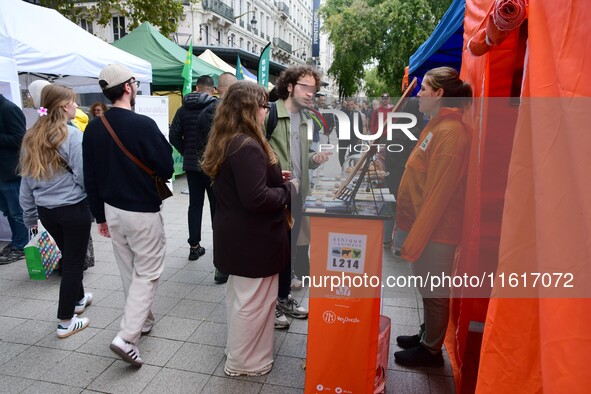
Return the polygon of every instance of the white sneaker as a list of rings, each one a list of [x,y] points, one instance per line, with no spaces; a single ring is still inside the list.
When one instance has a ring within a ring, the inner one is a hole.
[[[229,367],[225,363],[224,369],[224,373],[229,376],[233,377],[246,376],[253,377],[258,376],[262,376],[269,373],[272,369],[273,365],[273,361],[271,363],[264,367],[258,370],[254,371],[248,371],[236,370]]]
[[[298,289],[302,287],[302,282],[294,273],[292,276],[290,287],[293,289]]]
[[[288,329],[290,325],[290,324],[284,313],[278,309],[276,309],[275,315],[276,315],[275,319],[274,328],[277,329]]]
[[[85,296],[79,301],[77,303],[75,307],[74,313],[77,314],[82,314],[85,310],[86,307],[91,305],[93,298],[93,297],[92,293],[85,293]]]
[[[57,336],[61,339],[68,337],[86,328],[89,324],[89,319],[84,317],[79,319],[75,313],[72,318],[69,326],[65,327],[60,323],[57,328]]]
[[[287,299],[283,299],[277,298],[277,304],[276,308],[285,314],[294,318],[301,319],[306,319],[308,316],[308,311],[302,306],[293,298],[291,294],[289,294]]]
[[[120,336],[116,336],[110,345],[110,349],[120,357],[124,361],[129,363],[135,367],[140,367],[143,365],[143,361],[140,357],[139,351],[136,345],[132,343],[126,341],[122,338]]]

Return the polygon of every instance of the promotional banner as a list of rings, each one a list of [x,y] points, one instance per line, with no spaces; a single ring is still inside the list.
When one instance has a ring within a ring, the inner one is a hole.
[[[376,375],[380,305],[382,258],[381,242],[383,222],[378,220],[339,218],[311,217],[311,257],[310,278],[304,277],[304,285],[310,287],[310,296],[305,393],[373,393]]]
[[[319,17],[320,0],[313,0],[312,19],[312,57],[316,58],[320,56],[320,15]]]
[[[270,58],[271,44],[270,41],[263,50],[259,59],[258,76],[258,84],[266,88],[267,88],[269,80],[269,64]]]
[[[187,53],[187,57],[181,74],[184,80],[182,95],[183,97],[192,91],[192,60],[193,54],[192,43],[192,39]]]

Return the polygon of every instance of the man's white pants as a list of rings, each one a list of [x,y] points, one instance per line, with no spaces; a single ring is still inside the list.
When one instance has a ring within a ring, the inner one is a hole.
[[[127,211],[105,204],[105,215],[113,246],[114,255],[120,271],[125,295],[125,305],[124,314],[121,324],[121,330],[118,335],[128,342],[137,343],[144,325],[151,327],[154,319],[151,310],[159,279],[163,270],[166,247],[166,242],[161,213]]]

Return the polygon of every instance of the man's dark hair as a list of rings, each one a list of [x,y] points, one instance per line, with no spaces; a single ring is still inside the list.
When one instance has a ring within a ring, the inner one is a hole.
[[[104,90],[103,89],[103,94],[113,103],[122,97],[125,91],[125,85],[131,81],[129,80],[120,84],[108,89]]]
[[[292,66],[281,72],[280,76],[276,82],[277,94],[279,98],[283,99],[287,99],[289,96],[288,85],[291,84],[295,87],[295,85],[301,77],[308,76],[308,75],[313,76],[315,80],[316,88],[319,89],[320,85],[320,77],[316,70],[309,66],[304,66],[299,65],[295,66]]]
[[[197,83],[195,84],[199,87],[208,88],[214,88],[214,82],[213,78],[207,75],[202,75],[197,79]]]

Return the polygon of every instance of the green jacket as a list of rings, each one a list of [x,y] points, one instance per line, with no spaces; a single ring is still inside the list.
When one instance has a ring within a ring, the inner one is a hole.
[[[279,99],[276,103],[278,118],[278,123],[269,141],[270,144],[277,156],[281,170],[291,170],[290,147],[290,116],[283,99]],[[300,110],[300,140],[302,156],[302,170],[300,190],[302,197],[302,201],[309,195],[310,191],[309,169],[314,169],[320,165],[312,161],[312,156],[316,153],[310,150],[310,142],[307,135],[307,119],[309,118],[306,110]],[[309,223],[307,219],[303,221],[298,244],[309,244]],[[265,120],[265,130],[268,119],[268,114]]]

